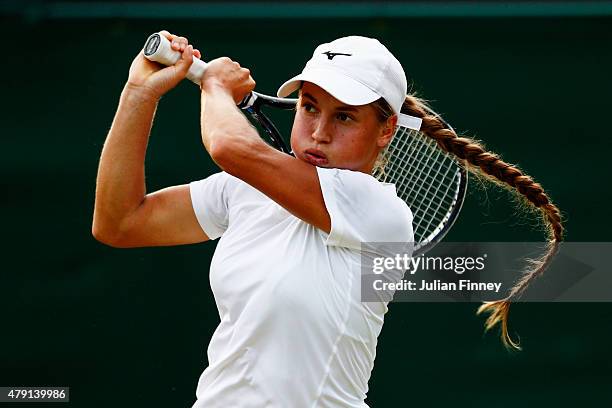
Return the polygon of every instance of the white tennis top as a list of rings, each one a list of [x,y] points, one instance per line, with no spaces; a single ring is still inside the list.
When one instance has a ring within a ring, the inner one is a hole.
[[[346,170],[317,168],[324,200],[331,218],[331,233],[327,234],[297,218],[253,187],[226,173],[219,173],[190,184],[192,203],[199,223],[210,239],[220,238],[210,266],[210,282],[221,321],[208,346],[209,365],[199,379],[194,408],[233,407],[278,407],[282,408],[367,407],[364,401],[375,356],[377,340],[387,308],[386,302],[361,303],[360,298],[360,242],[396,241],[401,242],[413,241],[412,214],[404,202],[398,198],[393,185],[380,183],[370,175]]]

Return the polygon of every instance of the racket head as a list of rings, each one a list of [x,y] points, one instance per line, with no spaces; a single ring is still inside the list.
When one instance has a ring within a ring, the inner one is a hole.
[[[444,238],[458,217],[464,201],[467,189],[468,174],[465,168],[455,156],[446,152],[431,138],[419,130],[412,129],[405,126],[399,125],[391,142],[384,153],[386,160],[384,167],[378,168],[373,175],[380,181],[394,184],[399,197],[407,203],[413,214],[414,244],[414,257],[423,254],[431,249]],[[448,129],[453,129],[432,110],[430,113],[437,116]],[[399,123],[405,122],[400,118]]]

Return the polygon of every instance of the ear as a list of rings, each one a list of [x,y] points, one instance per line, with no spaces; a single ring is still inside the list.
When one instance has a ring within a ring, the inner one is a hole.
[[[382,127],[381,132],[377,140],[377,147],[383,148],[387,146],[391,141],[395,133],[396,128],[398,120],[398,116],[394,115],[389,117],[385,123]]]

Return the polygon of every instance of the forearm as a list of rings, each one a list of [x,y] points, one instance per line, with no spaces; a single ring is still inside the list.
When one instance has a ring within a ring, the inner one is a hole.
[[[202,136],[203,142],[213,159],[223,170],[247,183],[264,194],[300,219],[328,233],[331,228],[331,219],[324,202],[317,172],[315,166],[274,149],[260,138],[257,131],[236,107],[234,99],[227,92],[215,91],[205,88],[202,95]]]
[[[94,229],[105,230],[109,233],[119,229],[122,221],[142,203],[146,193],[144,163],[151,126],[157,104],[157,98],[143,90],[134,88],[126,85],[122,93],[117,111],[102,151],[98,172],[94,214]]]
[[[211,86],[202,92],[201,99],[201,132],[203,144],[215,162],[223,169],[231,173],[231,169],[227,168],[244,160],[252,159],[251,153],[256,149],[268,146],[261,139],[255,129],[237,107],[231,95],[220,88]]]

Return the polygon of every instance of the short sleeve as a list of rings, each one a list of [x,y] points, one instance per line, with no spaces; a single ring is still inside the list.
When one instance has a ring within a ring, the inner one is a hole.
[[[398,242],[405,243],[413,241],[412,214],[407,205],[397,196],[394,185],[381,183],[368,174],[348,170],[336,169],[317,168],[321,188],[326,207],[330,215],[331,221],[331,230],[327,241],[327,245],[360,249],[362,243],[375,242]]]
[[[229,177],[228,173],[220,172],[201,180],[189,183],[192,204],[196,217],[201,227],[209,239],[213,240],[219,238],[224,233],[228,226],[228,210],[229,208],[227,186]]]

